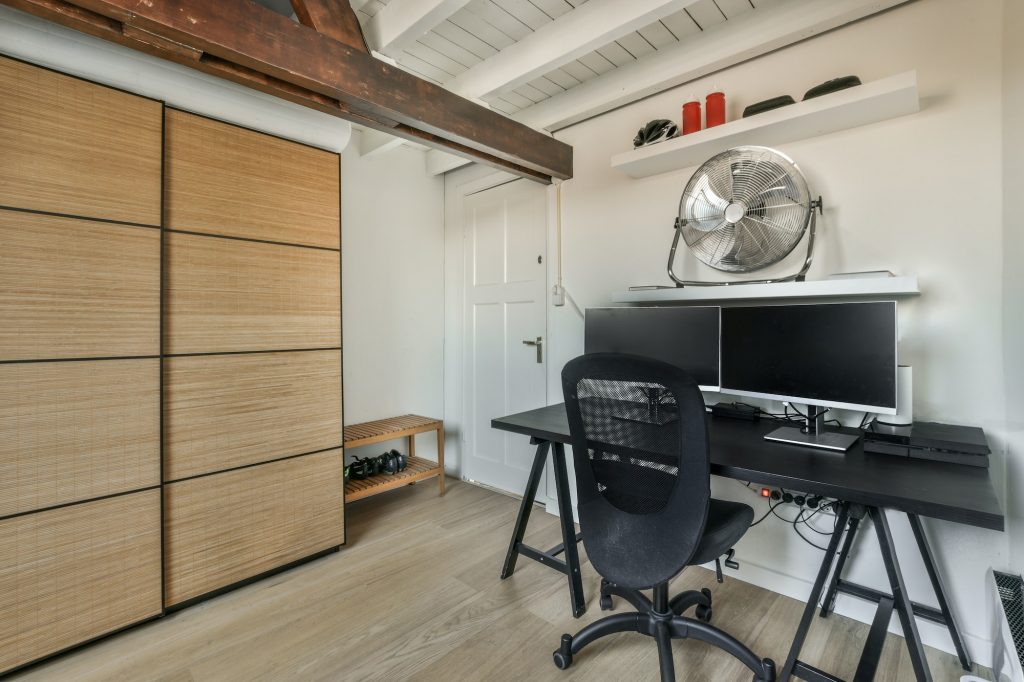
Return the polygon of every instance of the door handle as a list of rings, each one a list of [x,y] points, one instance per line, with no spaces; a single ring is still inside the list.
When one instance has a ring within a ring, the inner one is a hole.
[[[535,340],[523,340],[522,342],[524,345],[536,347],[536,362],[540,365],[543,361],[543,354],[542,356],[543,342],[542,337],[538,336]]]

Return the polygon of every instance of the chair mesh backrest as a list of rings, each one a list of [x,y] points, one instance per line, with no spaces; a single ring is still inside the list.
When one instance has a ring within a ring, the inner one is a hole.
[[[663,510],[675,486],[679,471],[678,435],[676,425],[678,421],[678,407],[675,395],[663,384],[634,381],[582,378],[576,386],[583,428],[587,443],[587,454],[597,490],[602,497],[619,510],[631,514],[648,514]]]
[[[710,469],[703,397],[692,378],[679,368],[659,361],[622,354],[603,353],[581,356],[567,364],[562,374],[573,449],[581,526],[588,555],[600,574],[614,582],[636,588],[647,587],[678,574],[693,555],[703,533],[710,496]]]

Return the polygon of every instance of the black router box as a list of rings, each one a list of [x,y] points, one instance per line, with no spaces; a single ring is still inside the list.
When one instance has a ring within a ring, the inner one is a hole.
[[[918,421],[906,426],[892,426],[873,422],[864,428],[863,443],[864,451],[934,461],[954,463],[988,468],[990,451],[984,432],[981,428]]]

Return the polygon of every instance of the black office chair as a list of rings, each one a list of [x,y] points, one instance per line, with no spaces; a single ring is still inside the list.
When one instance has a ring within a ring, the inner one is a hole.
[[[564,366],[562,380],[574,455],[580,525],[588,557],[602,579],[602,608],[608,608],[611,594],[625,598],[638,611],[610,615],[583,628],[576,636],[565,634],[553,660],[560,669],[568,668],[581,649],[602,636],[620,632],[638,632],[657,639],[662,682],[675,680],[671,639],[692,638],[707,642],[733,655],[754,672],[754,682],[774,682],[776,665],[769,659],[761,659],[735,638],[710,625],[711,591],[686,591],[669,600],[668,583],[687,566],[705,563],[723,555],[747,531],[754,513],[750,506],[710,498],[709,448],[703,398],[694,380],[685,372],[667,363],[630,355],[602,353],[578,357]],[[698,620],[681,616],[690,607],[697,607]],[[653,588],[653,601],[639,591]]]

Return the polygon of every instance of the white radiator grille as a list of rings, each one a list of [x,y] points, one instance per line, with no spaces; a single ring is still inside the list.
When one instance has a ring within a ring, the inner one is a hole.
[[[1024,663],[1024,581],[1020,576],[994,571],[995,582],[1016,651],[1018,660]]]
[[[996,614],[993,642],[993,671],[995,678],[1001,682],[1024,682],[1024,579],[1019,575],[990,570],[990,583],[997,601],[993,606],[1002,613]]]

